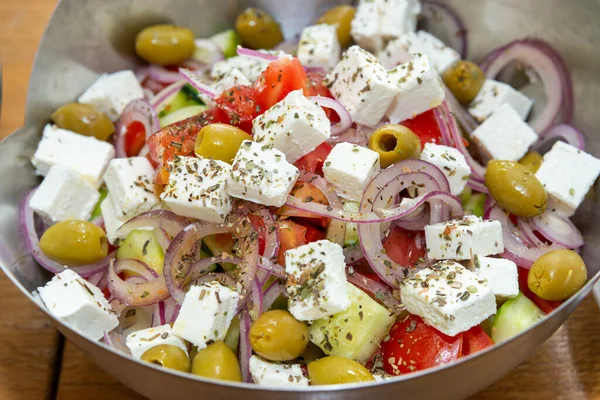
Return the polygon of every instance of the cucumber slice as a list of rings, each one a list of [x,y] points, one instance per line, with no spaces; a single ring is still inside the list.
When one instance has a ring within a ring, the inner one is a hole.
[[[93,211],[89,220],[90,221],[92,221],[102,216],[102,212],[100,206],[102,202],[107,197],[108,193],[108,189],[105,187],[100,187],[99,189],[100,197]]]
[[[221,50],[226,58],[232,57],[237,55],[237,46],[241,44],[241,39],[235,30],[230,29],[215,35],[210,38]]]
[[[346,227],[344,243],[344,247],[351,247],[359,244],[358,232],[356,223],[346,223]],[[343,210],[349,212],[353,212],[358,213],[360,205],[356,202],[345,202],[343,205]]]
[[[138,229],[130,232],[117,251],[116,256],[117,259],[136,259],[145,263],[156,272],[159,276],[163,274],[164,258],[164,252],[156,238],[152,230],[144,230]]]
[[[192,106],[206,105],[198,91],[189,84],[185,84],[180,90],[162,103],[160,108],[157,111],[159,118],[162,118],[180,109]]]
[[[226,335],[224,339],[225,344],[235,353],[237,353],[240,333],[240,320],[238,316],[233,318]]]
[[[388,333],[395,320],[395,315],[375,301],[366,293],[349,283],[348,290],[351,304],[348,309],[329,318],[315,321],[310,328],[310,340],[318,346],[328,355],[334,355],[346,357],[363,363],[367,361],[377,349],[381,341]]]
[[[517,297],[510,299],[503,304],[498,311],[492,325],[492,340],[496,343],[507,340],[526,330],[544,318],[544,314],[534,303],[521,293]]]
[[[205,111],[209,107],[202,105],[196,105],[192,106],[186,107],[170,113],[163,117],[159,119],[159,123],[161,128],[199,114]]]
[[[477,194],[473,194],[468,196],[468,200],[463,199],[462,203],[464,211],[469,214],[475,215],[479,217],[483,218],[484,210],[484,206],[486,195],[482,193]]]
[[[206,246],[213,256],[219,256],[223,254],[221,253],[233,254],[233,239],[231,235],[227,234],[221,234],[217,235],[212,235],[208,236],[203,239],[203,245]],[[236,268],[236,264],[226,263],[221,263],[222,268],[226,271],[231,271]]]

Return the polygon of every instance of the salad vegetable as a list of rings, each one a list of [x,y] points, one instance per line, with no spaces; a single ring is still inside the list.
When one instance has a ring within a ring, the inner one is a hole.
[[[600,160],[585,152],[584,135],[572,124],[574,104],[570,74],[561,56],[546,42],[528,37],[494,50],[478,64],[467,60],[467,31],[451,8],[430,0],[361,0],[357,7],[341,6],[325,12],[295,40],[285,40],[279,22],[262,10],[250,8],[239,15],[234,28],[207,38],[195,38],[190,29],[171,25],[146,26],[136,37],[136,54],[150,65],[103,75],[76,100],[55,110],[32,159],[37,174],[46,178],[21,202],[20,217],[26,247],[37,262],[56,276],[38,291],[51,313],[84,335],[139,360],[208,378],[286,388],[380,380],[445,364],[483,351],[528,329],[585,285],[588,273],[578,251],[586,241],[571,219],[600,173]],[[511,75],[513,61],[544,87],[545,99],[530,99]],[[542,100],[541,111],[532,111],[532,102]]]

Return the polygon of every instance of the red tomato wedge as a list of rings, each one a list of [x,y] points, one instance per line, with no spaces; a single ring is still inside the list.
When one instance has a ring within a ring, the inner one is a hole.
[[[278,256],[278,263],[281,265],[285,265],[285,259],[284,255],[285,251],[298,247],[302,245],[306,244],[306,238],[307,228],[290,220],[281,220],[276,223],[280,242],[280,246]]]
[[[433,367],[451,362],[461,357],[463,344],[463,334],[454,337],[450,337],[425,324],[420,317],[412,315],[405,320],[397,323],[392,327],[387,339],[382,342],[383,360],[384,367],[386,372],[393,375],[405,374]]]
[[[215,101],[218,107],[222,109],[227,115],[229,120],[228,124],[236,126],[250,134],[252,133],[252,120],[258,116],[260,112],[259,108],[256,102],[256,92],[254,88],[250,86],[237,85],[223,92]]]
[[[127,126],[124,136],[125,154],[126,152],[127,157],[133,157],[138,155],[144,146],[146,139],[146,135],[145,128],[142,122],[138,121],[134,121]]]
[[[259,254],[263,255],[264,251],[266,242],[266,233],[264,220],[258,215],[249,212],[248,217],[254,229],[258,232]]]
[[[410,129],[420,138],[422,147],[427,143],[441,144],[442,140],[441,139],[442,135],[435,117],[433,110],[429,110],[409,120],[404,121],[400,124]]]
[[[415,232],[406,230],[396,226],[387,239],[383,242],[383,246],[386,251],[386,253],[394,262],[407,267],[413,266],[419,259],[424,257],[426,252],[426,248],[424,244],[424,231],[419,231]],[[417,244],[419,243],[416,241],[423,242],[423,244]]]
[[[494,343],[484,330],[478,324],[462,334],[463,336],[463,344],[462,355],[465,356],[475,353],[493,345]]]
[[[306,92],[307,82],[307,76],[303,66],[297,58],[282,57],[270,63],[266,70],[260,76],[256,84],[256,101],[260,108],[260,111],[263,112],[285,98],[290,92],[301,89]]]
[[[307,73],[307,86],[305,92],[305,96],[316,96],[327,97],[332,98],[333,97],[329,89],[325,83],[325,74],[321,72],[312,71]],[[339,116],[329,108],[323,108],[327,117],[328,117],[333,124],[339,122]]]
[[[308,182],[297,182],[291,192],[291,195],[299,199],[304,203],[313,202],[325,205],[330,205],[326,197],[320,189]],[[310,221],[324,228],[328,226],[329,219],[307,212],[293,209],[285,205],[275,210],[275,214],[285,217],[290,217],[314,219],[319,221]]]
[[[294,165],[299,169],[304,171],[308,173],[314,173],[323,176],[322,168],[326,158],[327,158],[333,148],[329,143],[323,142],[311,152],[307,154],[295,162]]]
[[[539,297],[530,290],[527,283],[529,270],[525,268],[518,267],[519,285],[520,291],[529,299],[535,304],[546,314],[551,312],[563,303],[560,301],[551,301],[545,300]]]

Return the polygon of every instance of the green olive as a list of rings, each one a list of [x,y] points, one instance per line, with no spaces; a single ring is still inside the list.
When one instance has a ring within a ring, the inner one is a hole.
[[[244,140],[253,140],[250,135],[238,128],[230,125],[219,123],[208,125],[202,128],[198,134],[195,144],[195,152],[196,156],[220,160],[231,164],[240,146]]]
[[[222,341],[218,341],[211,344],[197,353],[193,359],[191,369],[191,373],[195,375],[222,380],[238,382],[242,382],[242,376],[240,366],[237,357],[229,347]]]
[[[270,49],[274,47],[278,44],[283,41],[283,35],[279,24],[275,21],[271,15],[257,8],[248,8],[237,17],[236,24],[236,29],[245,45],[253,49]]]
[[[528,286],[530,290],[543,299],[553,301],[565,300],[577,292],[586,283],[587,277],[587,272],[585,264],[581,257],[575,251],[564,249],[551,251],[539,257],[533,264],[528,275]]]
[[[327,10],[319,19],[317,23],[322,24],[337,25],[337,35],[339,43],[343,47],[347,46],[350,42],[351,38],[351,23],[354,17],[356,11],[355,7],[347,5],[341,5]]]
[[[108,250],[108,243],[104,230],[96,225],[86,221],[74,220],[67,220],[53,225],[44,232],[40,240],[40,247],[42,252],[49,258],[59,263],[71,266],[76,266],[94,263],[107,256]]]
[[[526,168],[530,173],[535,174],[540,167],[543,161],[543,157],[540,153],[533,151],[526,153],[526,155],[518,162]]]
[[[165,66],[178,65],[192,56],[195,50],[195,42],[193,32],[189,29],[177,26],[164,24],[166,25],[156,25],[148,27],[141,31],[137,36],[135,42],[135,49],[139,57],[153,64]]]
[[[442,73],[442,78],[445,84],[459,101],[464,104],[468,104],[472,102],[483,86],[485,79],[485,75],[481,69],[475,64],[469,61],[463,60],[459,60],[454,63]]]
[[[276,361],[287,361],[295,359],[305,351],[308,345],[309,337],[309,328],[305,323],[297,320],[286,310],[271,310],[263,314],[252,326],[250,330],[250,340],[252,348],[256,353],[267,360]]]
[[[327,356],[317,361],[311,362],[308,366],[308,374],[312,385],[320,385],[341,384],[363,382],[374,380],[373,376],[364,366],[353,360],[339,356]]]
[[[547,194],[545,189],[539,180],[521,164],[512,161],[492,160],[488,164],[485,176],[485,183],[492,196],[503,209],[519,217],[532,217],[540,214],[545,210],[547,202]]]
[[[408,128],[402,125],[392,124],[382,126],[374,131],[369,140],[369,148],[380,154],[380,163],[383,168],[406,159],[419,159],[421,151],[421,145],[420,140],[416,134]]]
[[[87,136],[92,136],[100,140],[105,141],[114,133],[115,128],[110,118],[90,105],[77,103],[70,103],[61,107],[54,112],[51,117],[52,121],[59,127],[65,129]]]
[[[153,347],[148,350],[141,356],[141,360],[160,365],[164,368],[172,369],[184,372],[189,372],[190,368],[190,362],[187,354],[180,348],[176,346],[163,344]]]

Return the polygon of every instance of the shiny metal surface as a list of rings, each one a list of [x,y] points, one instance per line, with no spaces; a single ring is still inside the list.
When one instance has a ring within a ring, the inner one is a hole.
[[[237,13],[249,3],[259,3],[287,25],[286,35],[291,36],[333,1],[277,0],[238,1],[228,0],[62,0],[53,16],[42,42],[33,70],[28,96],[25,127],[0,143],[0,171],[4,179],[0,180],[0,263],[3,270],[32,301],[31,291],[46,282],[48,276],[25,252],[18,232],[17,209],[19,201],[38,181],[29,162],[41,133],[41,129],[57,106],[72,100],[88,86],[100,72],[109,72],[132,66],[136,61],[132,56],[134,34],[142,27],[151,23],[171,21],[190,27],[199,35],[208,35],[230,26]],[[600,266],[600,222],[596,202],[589,200],[579,210],[576,219],[588,242],[582,253],[593,279],[576,295],[532,329],[508,342],[454,364],[371,385],[323,388],[312,387],[304,391],[275,391],[244,384],[227,385],[178,373],[166,372],[154,366],[136,362],[118,354],[100,344],[88,341],[57,321],[52,321],[64,335],[87,353],[98,365],[135,390],[152,399],[229,398],[240,396],[249,399],[362,399],[366,398],[457,399],[473,394],[497,380],[524,360],[561,325],[592,288]],[[595,110],[600,98],[600,52],[593,47],[600,42],[600,26],[596,21],[600,13],[600,2],[596,0],[579,0],[566,3],[562,0],[453,0],[448,2],[460,12],[469,30],[470,59],[477,59],[493,48],[515,38],[535,36],[548,40],[562,53],[573,73],[576,98],[576,123],[587,135],[590,152],[600,156],[600,138],[595,130],[600,126],[600,114]]]

